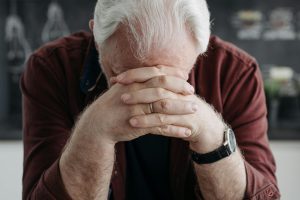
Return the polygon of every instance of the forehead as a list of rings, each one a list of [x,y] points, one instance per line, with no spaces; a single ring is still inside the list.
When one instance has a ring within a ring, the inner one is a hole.
[[[106,63],[117,73],[120,73],[127,70],[140,67],[144,67],[160,65],[164,65],[172,67],[177,67],[185,70],[190,70],[193,66],[198,56],[196,52],[195,42],[189,34],[178,35],[176,40],[164,48],[158,49],[152,49],[149,53],[145,59],[141,60],[136,57],[135,47],[133,43],[131,42],[127,32],[123,29],[119,29],[109,38],[102,52],[104,61]]]

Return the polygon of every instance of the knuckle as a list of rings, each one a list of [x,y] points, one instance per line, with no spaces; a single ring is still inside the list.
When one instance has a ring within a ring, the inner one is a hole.
[[[170,101],[166,100],[162,100],[161,102],[160,100],[160,107],[162,111],[166,111],[170,110],[171,106],[171,105]]]
[[[163,128],[164,127],[156,127],[158,128],[154,128],[157,129],[154,131],[161,135],[163,135],[165,132]]]
[[[160,66],[157,66],[153,67],[154,74],[158,75],[161,74],[162,69],[161,68]]]
[[[159,114],[157,115],[156,116],[157,120],[160,124],[164,124],[166,120],[164,115]]]
[[[167,84],[167,80],[166,76],[159,76],[157,79],[159,84],[162,85],[163,85]]]
[[[165,126],[161,126],[163,127],[161,128],[163,132],[163,133],[167,133],[171,132],[171,126],[167,125],[163,125]]]
[[[161,69],[162,70],[164,66],[160,64],[158,65],[156,65],[155,68],[159,70],[161,73]]]
[[[158,132],[162,135],[169,135],[170,130],[171,132],[171,127],[168,125],[164,125],[159,127],[158,128]]]
[[[167,73],[167,71],[166,66],[162,65],[159,65],[160,74],[162,74],[166,75]]]

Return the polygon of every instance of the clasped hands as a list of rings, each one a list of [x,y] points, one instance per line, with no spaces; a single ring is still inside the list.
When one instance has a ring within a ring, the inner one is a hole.
[[[224,124],[221,118],[209,104],[194,94],[194,88],[187,81],[188,77],[188,73],[177,68],[164,66],[154,66],[141,68],[131,69],[111,78],[110,82],[112,86],[107,93],[111,90],[119,90],[119,92],[115,92],[110,95],[106,94],[106,101],[109,105],[105,107],[111,107],[114,102],[119,100],[120,105],[114,110],[106,111],[111,112],[117,117],[112,123],[107,122],[111,129],[110,133],[115,131],[120,133],[115,135],[116,142],[121,141],[128,141],[149,133],[162,135],[172,137],[181,138],[190,142],[190,147],[199,152],[207,152],[220,145],[223,139]],[[125,111],[128,119],[123,122],[119,120],[121,116]],[[117,130],[122,127],[123,133]],[[131,134],[126,133],[127,129]],[[123,107],[127,107],[126,111]]]

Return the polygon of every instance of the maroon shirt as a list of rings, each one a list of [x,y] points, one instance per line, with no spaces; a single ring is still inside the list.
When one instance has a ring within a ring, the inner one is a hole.
[[[36,51],[29,60],[25,71],[21,79],[21,86],[23,94],[23,124],[24,156],[23,191],[23,199],[35,199],[39,200],[56,199],[70,199],[64,187],[59,170],[58,161],[65,144],[69,138],[76,119],[86,106],[94,100],[96,96],[107,89],[104,76],[97,80],[100,69],[93,37],[90,33],[80,32],[50,43]],[[244,157],[247,176],[247,187],[244,199],[256,199],[263,200],[280,198],[275,175],[275,162],[268,143],[267,132],[266,106],[262,80],[258,65],[254,59],[241,50],[226,42],[212,35],[206,55],[200,56],[190,76],[189,82],[194,86],[197,94],[204,98],[208,103],[212,104],[217,111],[221,113],[225,121],[231,125],[236,135],[238,145]],[[188,142],[172,137],[170,144],[170,186],[173,199],[202,199],[190,156]],[[116,160],[111,182],[114,199],[119,200],[125,199],[126,160],[124,143],[117,143],[116,148]],[[98,67],[90,68],[91,64]]]

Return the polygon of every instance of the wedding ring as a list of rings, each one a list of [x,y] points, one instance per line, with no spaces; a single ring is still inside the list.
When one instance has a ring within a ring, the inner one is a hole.
[[[153,107],[153,103],[150,103],[149,105],[150,109],[150,113],[154,113]]]

